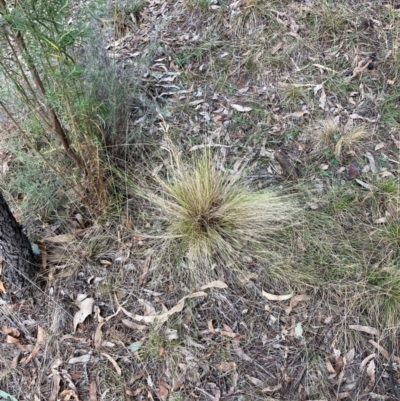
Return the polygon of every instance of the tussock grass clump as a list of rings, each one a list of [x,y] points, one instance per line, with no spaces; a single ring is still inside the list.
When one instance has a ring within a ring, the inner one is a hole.
[[[312,133],[312,137],[316,147],[319,150],[324,150],[328,148],[336,138],[340,136],[340,132],[339,121],[333,118],[327,118],[329,119],[319,121],[313,129]]]
[[[337,118],[327,118],[329,119],[319,121],[313,129],[312,136],[316,149],[320,151],[335,147],[334,148],[334,154],[337,159],[341,159],[345,152],[350,152],[355,147],[360,144],[360,141],[368,136],[368,132],[365,125],[361,125],[350,127],[346,127],[340,126],[339,119]]]
[[[269,189],[256,192],[247,186],[240,173],[232,175],[217,168],[213,162],[211,151],[205,151],[202,155],[194,156],[190,162],[183,162],[176,149],[172,148],[167,177],[157,177],[156,181],[160,189],[159,193],[146,191],[145,197],[158,207],[167,222],[166,232],[163,237],[174,244],[172,248],[176,253],[186,257],[190,267],[210,266],[214,263],[238,267],[240,256],[248,254],[255,256],[261,252],[268,240],[268,236],[291,220],[298,209],[288,197],[279,195],[275,190]]]
[[[342,154],[344,150],[349,150],[359,142],[359,141],[367,136],[367,132],[365,126],[358,126],[354,127],[346,132],[340,137],[335,146],[335,158],[340,159]]]

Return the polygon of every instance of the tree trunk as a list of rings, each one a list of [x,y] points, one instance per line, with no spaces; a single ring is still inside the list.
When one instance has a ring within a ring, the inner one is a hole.
[[[7,282],[8,286],[14,285],[17,290],[25,290],[30,286],[35,276],[36,270],[35,257],[32,250],[31,244],[28,238],[22,230],[22,226],[17,222],[0,191],[0,263],[2,260],[2,272]]]

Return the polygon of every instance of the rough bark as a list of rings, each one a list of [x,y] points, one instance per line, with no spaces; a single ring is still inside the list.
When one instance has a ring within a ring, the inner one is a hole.
[[[22,230],[22,227],[16,220],[8,206],[1,192],[0,193],[0,259],[2,259],[2,271],[8,285],[13,285],[19,290],[24,290],[29,288],[35,276],[36,270],[35,257],[32,250],[31,244],[28,238]]]

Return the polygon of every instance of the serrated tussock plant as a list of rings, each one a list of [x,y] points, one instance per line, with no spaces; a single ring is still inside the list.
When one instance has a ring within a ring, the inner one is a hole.
[[[279,195],[277,191],[272,189],[256,190],[251,189],[242,177],[243,171],[232,175],[217,168],[213,160],[211,151],[207,150],[200,155],[194,155],[190,161],[183,162],[177,150],[172,145],[169,150],[170,160],[165,176],[158,175],[155,179],[156,186],[151,190],[142,190],[141,194],[156,206],[166,221],[165,233],[160,236],[170,243],[166,248],[173,252],[176,257],[180,255],[185,258],[188,266],[194,269],[221,265],[241,268],[240,261],[243,256],[260,257],[268,245],[269,236],[292,221],[299,210],[289,196]]]

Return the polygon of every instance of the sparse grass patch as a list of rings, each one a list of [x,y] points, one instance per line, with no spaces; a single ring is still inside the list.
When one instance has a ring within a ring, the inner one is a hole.
[[[367,286],[366,290],[370,289],[372,293],[370,297],[371,310],[370,313],[375,313],[374,320],[377,322],[383,322],[386,327],[391,327],[393,328],[397,326],[400,318],[400,271],[398,266],[386,266],[386,267],[374,269],[368,274],[367,281]]]
[[[399,94],[395,92],[395,93],[391,94],[385,98],[383,102],[379,105],[378,110],[381,115],[381,119],[383,122],[397,126],[400,124],[400,103],[399,105],[400,98]]]
[[[299,106],[300,103],[305,102],[308,98],[308,91],[306,87],[300,84],[288,83],[282,84],[283,103],[293,109],[295,106]]]
[[[334,198],[332,197],[330,200],[329,206],[329,210],[330,210],[334,213],[351,210],[352,207],[355,200],[355,194],[349,191]]]
[[[385,235],[384,235],[391,246],[395,247],[399,247],[400,245],[400,224],[398,221],[394,221],[387,225],[385,229]]]
[[[314,28],[317,35],[321,35],[321,39],[335,39],[337,34],[343,34],[349,25],[349,18],[351,18],[345,2],[338,1],[333,6],[333,3],[327,0],[318,0],[307,10],[309,11],[307,18],[309,24],[314,24]]]
[[[200,10],[204,11],[209,9],[212,3],[211,0],[184,0],[186,7],[187,7],[191,10]]]

